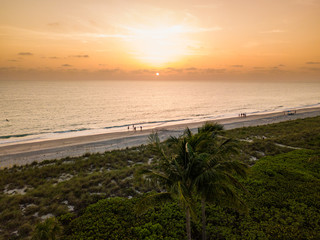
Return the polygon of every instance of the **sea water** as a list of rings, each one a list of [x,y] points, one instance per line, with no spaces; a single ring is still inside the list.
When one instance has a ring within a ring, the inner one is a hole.
[[[235,81],[231,82],[215,81],[97,81],[0,81],[0,146],[7,143],[20,142],[35,140],[60,138],[101,133],[124,131],[131,131],[133,123],[140,131],[140,126],[144,129],[175,124],[202,121],[236,116],[240,113],[253,114],[281,111],[305,107],[320,106],[320,82],[255,82]]]

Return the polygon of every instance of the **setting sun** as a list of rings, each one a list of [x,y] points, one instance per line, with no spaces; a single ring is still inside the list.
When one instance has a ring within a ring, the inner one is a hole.
[[[188,44],[191,45],[190,40],[184,35],[189,31],[186,27],[177,25],[176,26],[160,27],[128,28],[129,31],[132,35],[133,40],[129,42],[128,48],[132,51],[132,55],[137,59],[143,63],[152,67],[162,67],[166,64],[170,62],[175,62],[181,60],[188,52]]]
[[[159,73],[156,73],[157,76],[159,76]]]

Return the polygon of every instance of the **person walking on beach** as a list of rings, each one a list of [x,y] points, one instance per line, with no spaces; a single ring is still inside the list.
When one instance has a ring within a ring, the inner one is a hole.
[[[142,131],[142,126],[140,126],[140,131]]]

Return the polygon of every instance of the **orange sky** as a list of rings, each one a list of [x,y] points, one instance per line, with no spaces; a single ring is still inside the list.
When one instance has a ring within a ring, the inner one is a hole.
[[[0,12],[0,79],[153,79],[220,79],[257,78],[280,79],[307,78],[311,80],[320,80],[320,0],[209,0],[205,1],[187,0],[182,1],[162,0],[63,0],[2,0]],[[160,75],[156,76],[157,71]]]

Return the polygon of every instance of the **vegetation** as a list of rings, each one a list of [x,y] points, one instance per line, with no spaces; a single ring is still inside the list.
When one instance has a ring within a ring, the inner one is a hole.
[[[61,232],[61,227],[59,222],[54,218],[48,218],[50,219],[46,219],[44,222],[37,224],[37,225],[33,234],[32,239],[33,240],[54,240],[58,238]]]
[[[319,195],[320,185],[319,175],[320,165],[319,152],[308,150],[296,150],[292,152],[262,159],[252,168],[247,179],[243,183],[251,194],[243,195],[249,208],[248,214],[240,214],[236,211],[211,204],[207,205],[207,220],[210,239],[318,239],[320,227]],[[112,199],[100,200],[97,204],[91,205],[81,217],[74,220],[71,224],[72,233],[70,239],[83,239],[91,236],[91,240],[104,238],[97,234],[105,234],[104,236],[113,236],[112,239],[185,239],[184,227],[185,223],[184,214],[177,202],[163,205],[159,204],[138,217],[133,210],[137,203],[137,199]],[[200,239],[201,233],[201,223],[196,221],[192,223],[193,239]],[[200,202],[197,208],[200,213]],[[167,229],[164,232],[158,229]],[[137,226],[140,231],[136,232]],[[115,234],[119,234],[119,238]]]
[[[91,155],[88,154],[82,157],[35,163],[25,166],[0,170],[0,239],[27,239],[31,237],[40,222],[47,218],[55,217],[63,226],[61,239],[99,239],[104,234],[111,236],[107,239],[119,239],[115,236],[107,234],[119,234],[119,238],[129,239],[185,239],[185,219],[178,202],[174,201],[163,205],[156,205],[138,217],[133,209],[137,206],[138,198],[151,191],[151,188],[135,181],[134,175],[142,166],[148,169],[161,157],[157,152],[146,146]],[[206,208],[208,236],[212,239],[320,239],[319,175],[320,171],[320,117],[262,126],[236,129],[225,132],[225,137],[240,140],[237,144],[241,152],[236,160],[244,161],[252,165],[245,180],[239,180],[249,193],[242,196],[248,208],[248,214],[239,213],[235,210],[212,203],[207,204]],[[191,224],[193,239],[201,239],[201,221],[194,221]],[[201,216],[201,204],[197,201],[195,205],[195,214]],[[303,148],[296,150],[291,147]]]
[[[189,129],[186,130],[184,135],[179,138],[171,138],[169,142],[173,151],[169,157],[165,154],[165,150],[160,144],[157,134],[151,135],[152,143],[162,157],[158,163],[155,170],[147,170],[142,172],[146,180],[150,180],[155,185],[160,185],[160,189],[159,193],[152,194],[144,198],[142,202],[147,202],[156,203],[166,198],[177,198],[186,212],[186,223],[187,239],[191,239],[191,223],[190,219],[191,215],[195,215],[195,203],[197,198],[201,198],[202,208],[202,239],[206,239],[206,229],[205,200],[217,203],[229,203],[233,206],[240,203],[243,205],[233,190],[234,187],[243,187],[231,174],[236,173],[241,176],[245,176],[245,165],[227,158],[228,154],[233,149],[229,147],[230,140],[219,138],[218,133],[222,131],[222,126],[217,124],[206,124],[198,129],[198,133],[193,135]]]

